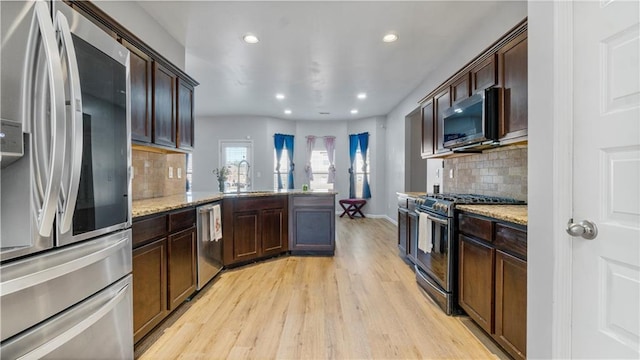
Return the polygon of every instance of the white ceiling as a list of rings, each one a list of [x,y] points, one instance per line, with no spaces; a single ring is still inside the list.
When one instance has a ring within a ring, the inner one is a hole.
[[[186,72],[201,83],[196,90],[195,116],[254,115],[306,120],[363,118],[387,114],[426,78],[431,70],[443,62],[454,51],[459,39],[499,14],[501,1],[258,1],[138,1],[140,5],[186,48]],[[261,41],[253,45],[242,42],[242,35],[253,32]],[[394,43],[382,43],[382,36],[388,32],[398,33],[399,40]],[[367,98],[361,101],[355,97],[360,92],[367,92]],[[286,94],[285,100],[276,100],[275,93]],[[292,115],[284,115],[284,109],[292,109]],[[358,109],[358,114],[350,115],[350,109]],[[331,115],[319,115],[327,111]]]

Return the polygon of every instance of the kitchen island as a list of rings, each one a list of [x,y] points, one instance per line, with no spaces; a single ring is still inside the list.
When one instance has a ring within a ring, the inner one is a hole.
[[[234,193],[198,192],[134,201],[132,205],[133,227],[133,271],[134,343],[139,341],[196,291],[197,277],[197,256],[198,242],[210,238],[198,233],[196,225],[196,206],[217,202],[221,202],[222,230],[222,258],[224,267],[235,267],[270,257],[288,254],[333,255],[335,246],[335,192],[321,191],[283,190],[279,191],[257,191]]]

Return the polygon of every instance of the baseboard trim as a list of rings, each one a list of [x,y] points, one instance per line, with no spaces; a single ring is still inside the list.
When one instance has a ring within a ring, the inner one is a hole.
[[[365,217],[367,218],[378,219],[384,219],[390,222],[396,226],[397,226],[397,221],[394,220],[387,215],[375,214],[371,214],[365,213]],[[342,214],[342,211],[336,211],[336,213],[335,214],[339,216],[340,215]],[[360,218],[358,215],[356,218]]]

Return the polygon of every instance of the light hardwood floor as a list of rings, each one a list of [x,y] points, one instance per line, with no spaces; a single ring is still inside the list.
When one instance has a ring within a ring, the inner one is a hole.
[[[464,324],[465,318],[447,316],[418,289],[412,269],[397,256],[396,226],[383,219],[337,219],[336,257],[282,257],[224,272],[210,284],[189,303],[185,304],[136,348],[136,356],[142,359],[227,359],[245,358],[320,359],[434,359],[438,358],[477,359],[497,358],[496,354],[483,345]]]

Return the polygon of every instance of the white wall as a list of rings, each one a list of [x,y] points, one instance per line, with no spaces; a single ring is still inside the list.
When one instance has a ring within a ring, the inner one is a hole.
[[[94,2],[96,5],[152,48],[166,58],[180,69],[185,70],[185,48],[176,40],[154,19],[147,13],[135,1],[105,1],[99,0]]]
[[[452,53],[444,57],[446,60],[427,75],[423,82],[402,101],[387,115],[387,131],[386,143],[388,143],[386,161],[387,207],[386,214],[392,219],[396,218],[396,209],[397,197],[396,192],[404,190],[405,178],[404,169],[405,153],[405,116],[411,112],[417,105],[418,101],[443,82],[503,35],[514,26],[527,16],[527,3],[523,1],[509,2],[500,2],[491,21],[485,21],[478,25],[477,30],[469,34]],[[428,174],[434,166],[441,166],[441,161],[429,161],[427,165]],[[428,178],[427,186],[431,192],[433,180]]]
[[[305,121],[285,120],[266,117],[244,116],[222,117],[199,118],[195,119],[195,148],[193,152],[193,191],[217,191],[217,181],[212,171],[219,166],[219,140],[253,140],[253,158],[251,162],[251,168],[253,175],[253,189],[273,189],[273,134],[278,133],[291,134],[295,135],[294,150],[295,175],[294,180],[296,188],[300,188],[306,179],[304,173],[306,141],[305,136],[310,135],[336,137],[335,165],[336,169],[336,177],[335,190],[339,193],[335,199],[347,198],[349,193],[349,175],[348,134],[370,132],[369,144],[371,169],[370,182],[372,197],[363,210],[367,215],[384,215],[386,205],[385,190],[385,152],[386,142],[384,117],[376,117],[358,120],[330,121]]]
[[[195,148],[193,152],[193,191],[218,191],[218,182],[212,170],[219,167],[219,140],[251,140],[253,144],[253,156],[250,164],[253,175],[253,189],[273,189],[273,151],[274,145],[272,136],[276,133],[295,134],[295,122],[282,120],[265,117],[238,116],[238,117],[196,118],[195,123]]]
[[[555,321],[561,321],[553,312],[554,296],[554,265],[556,258],[554,240],[554,221],[556,209],[554,207],[554,182],[553,165],[557,150],[553,148],[554,118],[553,104],[555,99],[553,82],[554,32],[554,4],[550,1],[535,1],[528,4],[528,23],[528,140],[528,205],[527,318],[527,357],[531,359],[548,359],[556,357],[553,329]]]

